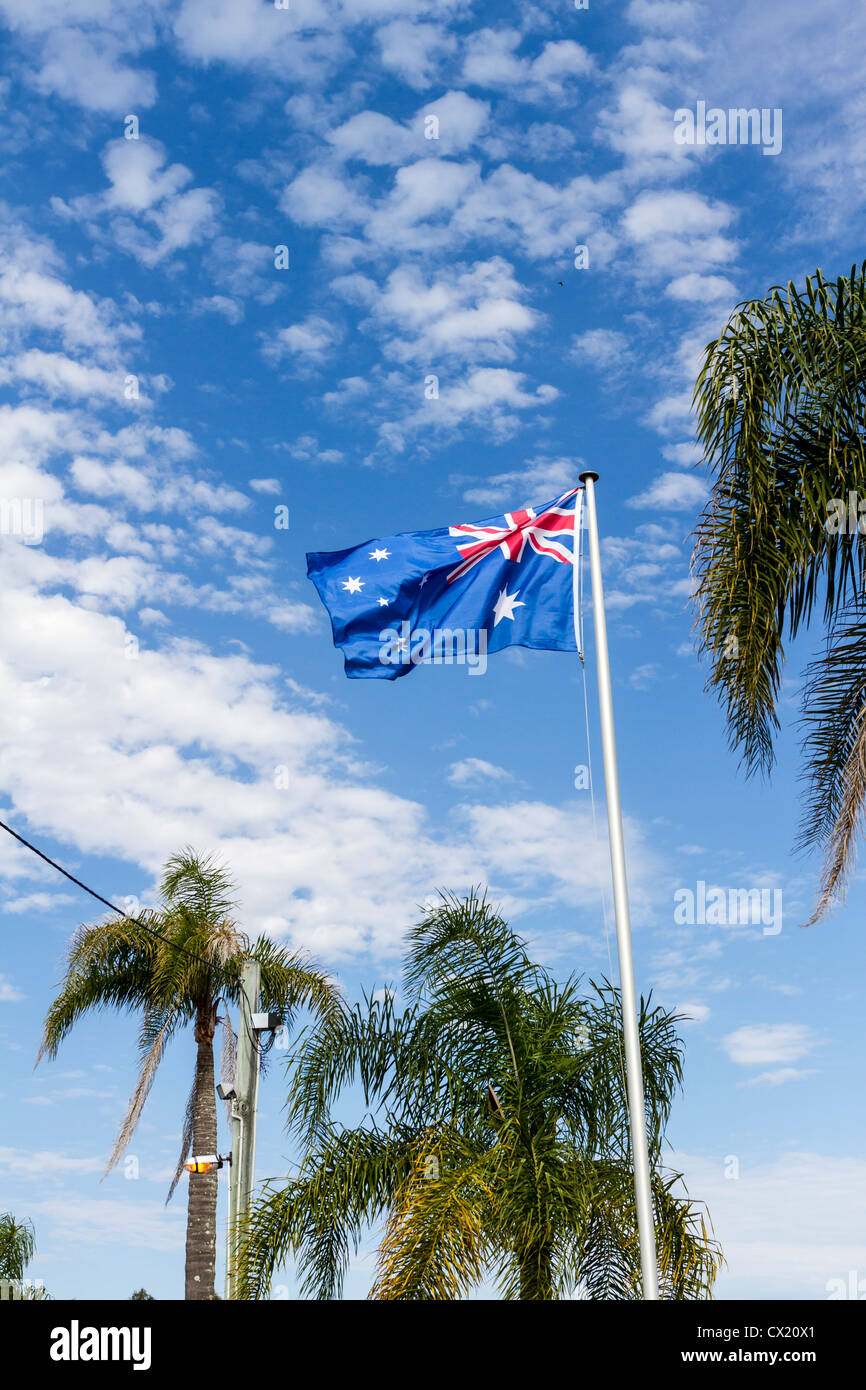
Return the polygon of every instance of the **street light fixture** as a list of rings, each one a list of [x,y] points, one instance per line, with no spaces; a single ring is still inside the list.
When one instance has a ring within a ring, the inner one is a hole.
[[[184,1163],[184,1167],[188,1172],[204,1174],[222,1168],[226,1163],[231,1164],[231,1155],[215,1155],[194,1156]]]

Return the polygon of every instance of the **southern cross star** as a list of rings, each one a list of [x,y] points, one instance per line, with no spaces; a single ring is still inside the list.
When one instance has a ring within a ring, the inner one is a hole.
[[[389,606],[389,600],[381,596],[378,600],[378,606]]]
[[[348,581],[343,581],[342,588],[349,593],[359,593],[364,583],[360,578],[349,577]]]
[[[524,602],[517,599],[518,589],[512,596],[507,595],[507,587],[501,591],[494,607],[494,628],[504,617],[513,621],[515,617],[515,607],[526,606]]]
[[[377,562],[385,559],[390,558],[390,552],[384,548],[378,548],[371,552],[369,557]]]

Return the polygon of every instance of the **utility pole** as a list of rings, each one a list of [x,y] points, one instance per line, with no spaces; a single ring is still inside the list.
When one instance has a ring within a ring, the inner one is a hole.
[[[234,1299],[236,1291],[235,1266],[237,1238],[240,1223],[248,1206],[254,1182],[257,1097],[260,1065],[260,1032],[257,1028],[261,986],[261,968],[258,962],[247,959],[242,967],[236,1072],[232,1105],[232,1153],[230,1171],[225,1298]]]

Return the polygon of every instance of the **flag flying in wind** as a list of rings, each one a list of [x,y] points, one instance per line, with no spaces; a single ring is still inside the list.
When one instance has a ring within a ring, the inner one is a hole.
[[[308,572],[331,619],[334,644],[342,650],[348,677],[392,679],[409,673],[418,664],[465,664],[476,674],[486,666],[486,654],[513,645],[546,650],[577,651],[573,582],[575,558],[578,562],[583,488],[574,489],[540,508],[523,508],[483,522],[380,538],[346,550],[307,554]]]

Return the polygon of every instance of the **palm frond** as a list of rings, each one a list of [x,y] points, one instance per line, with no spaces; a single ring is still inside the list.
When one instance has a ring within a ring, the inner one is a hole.
[[[10,1212],[0,1213],[0,1278],[17,1282],[23,1280],[25,1268],[33,1257],[36,1248],[34,1227],[29,1220],[19,1221]]]
[[[171,908],[184,908],[191,916],[214,923],[232,917],[236,907],[236,887],[228,870],[214,855],[197,853],[188,846],[167,861],[160,883],[161,895]]]
[[[803,848],[820,843],[826,853],[819,898],[806,926],[822,917],[834,899],[841,899],[853,868],[857,833],[862,829],[866,796],[866,605],[859,600],[830,628],[823,655],[809,666],[802,699],[804,723],[808,732],[803,744],[809,792],[798,841]]]
[[[321,1138],[305,1159],[296,1178],[280,1189],[266,1183],[263,1194],[250,1204],[239,1231],[237,1266],[238,1296],[243,1299],[266,1299],[274,1273],[293,1255],[298,1255],[302,1295],[319,1299],[339,1298],[350,1248],[356,1249],[362,1230],[386,1211],[412,1163],[405,1146],[374,1129],[362,1128],[339,1130]]]
[[[791,283],[738,307],[722,335],[708,346],[695,389],[699,442],[715,479],[712,494],[696,531],[693,559],[701,649],[712,661],[708,686],[717,693],[725,709],[731,744],[741,751],[749,771],[771,767],[786,632],[793,638],[821,600],[826,621],[864,584],[864,558],[850,536],[831,534],[826,525],[831,500],[866,493],[866,461],[864,387],[866,380],[866,263],[832,283],[817,272],[800,291]]]
[[[368,1297],[383,1301],[460,1300],[482,1279],[490,1254],[481,1213],[491,1197],[484,1156],[455,1141],[459,1138],[434,1129],[417,1137],[411,1168],[393,1200],[386,1228],[379,1246],[377,1274]],[[438,1172],[430,1174],[429,1160],[435,1159]]]
[[[194,1076],[186,1104],[182,1132],[181,1145],[177,1164],[165,1201],[166,1206],[170,1203],[184,1170],[184,1166],[192,1151],[195,1116],[195,1106],[197,1091],[197,1076]]]
[[[107,1176],[123,1155],[135,1129],[152,1086],[167,1043],[177,1026],[178,1020],[175,1012],[161,1018],[152,1043],[143,1058],[138,1080],[103,1176]]]
[[[222,1040],[220,1064],[220,1081],[227,1088],[233,1087],[236,1073],[237,1049],[237,1036],[234,1031],[229,1017],[225,1014],[219,1018],[222,1031]],[[225,1101],[227,1122],[231,1124],[232,1101]]]
[[[44,1057],[55,1058],[62,1042],[82,1014],[107,1008],[122,1009],[137,1009],[145,1004],[149,996],[151,976],[157,945],[154,937],[141,927],[121,920],[81,927],[74,935],[68,949],[65,977],[46,1017],[36,1064]],[[145,913],[142,920],[150,920]]]

